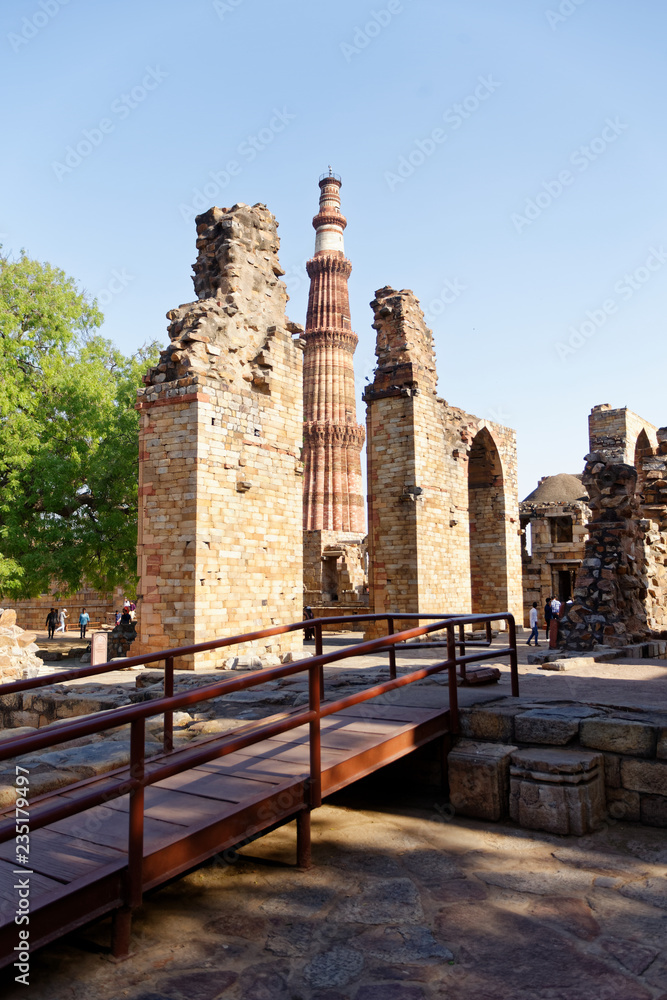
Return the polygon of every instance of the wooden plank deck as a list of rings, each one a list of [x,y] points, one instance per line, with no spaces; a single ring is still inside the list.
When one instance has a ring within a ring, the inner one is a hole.
[[[307,783],[310,771],[308,726],[302,726],[152,784],[145,789],[143,890],[148,890],[294,816],[307,806]],[[122,905],[127,862],[129,795],[125,795],[30,833],[30,936],[32,950]],[[387,706],[368,702],[321,719],[322,796],[326,796],[448,732],[448,711]],[[13,962],[18,929],[14,921],[20,865],[15,864],[15,842],[0,843],[0,967]],[[65,788],[35,801],[54,803],[78,796],[81,787],[87,792],[111,778],[107,775],[79,783],[77,789]]]

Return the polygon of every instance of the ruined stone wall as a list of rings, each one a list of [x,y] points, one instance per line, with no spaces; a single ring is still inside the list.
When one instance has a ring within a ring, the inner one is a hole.
[[[365,536],[331,530],[304,530],[304,592],[306,604],[318,604],[331,602],[333,593],[341,603],[364,601],[364,592],[367,585]]]
[[[139,613],[140,627],[134,655],[302,620],[302,402],[301,389],[302,343],[291,336],[297,329],[285,318],[286,290],[279,278],[277,223],[264,206],[235,205],[232,209],[213,209],[197,219],[199,253],[194,278],[200,300],[169,312],[171,343],[146,378],[137,404],[140,411]],[[298,633],[261,641],[253,651],[280,655],[301,647]],[[182,665],[208,667],[218,664],[228,654],[212,652]]]
[[[593,648],[595,643],[613,646],[620,646],[639,641],[647,635],[647,619],[645,601],[648,587],[644,540],[646,524],[642,518],[641,502],[635,490],[637,475],[633,466],[606,461],[603,453],[588,453],[583,479],[590,496],[589,505],[592,513],[582,566],[577,578],[573,604],[561,626],[561,643],[567,649],[580,650]]]
[[[366,389],[367,417],[369,513],[370,610],[379,613],[406,611],[434,612],[513,611],[521,623],[521,573],[515,432],[467,414],[436,396],[436,370],[431,330],[426,327],[420,306],[411,291],[379,290],[372,304],[375,316],[378,364],[373,383]],[[469,456],[481,440],[489,442],[500,474],[476,490],[470,485]],[[477,593],[473,601],[470,566],[478,565]],[[484,521],[484,512],[493,515],[493,523]],[[475,493],[470,519],[470,492]]]
[[[0,598],[0,607],[16,611],[18,624],[24,629],[46,631],[46,617],[52,607],[66,607],[69,615],[66,625],[69,630],[79,630],[78,620],[81,610],[85,607],[92,623],[107,623],[107,617],[123,607],[125,592],[122,588],[117,588],[111,593],[101,593],[91,588],[85,588],[64,597],[55,587],[50,595],[18,601]]]
[[[589,416],[589,453],[603,453],[606,460],[635,466],[635,451],[637,440],[643,430],[646,434],[649,442],[654,447],[657,443],[657,428],[627,408],[612,409],[610,404],[599,404],[593,408]]]
[[[590,649],[597,643],[620,646],[664,636],[667,625],[667,429],[655,427],[625,408],[614,410],[606,403],[593,408],[589,418],[590,446],[583,481],[590,488],[592,515],[584,560],[577,578],[574,604],[561,630],[561,644],[567,649]]]

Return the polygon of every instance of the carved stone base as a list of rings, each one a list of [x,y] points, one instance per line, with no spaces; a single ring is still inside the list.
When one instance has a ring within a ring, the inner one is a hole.
[[[590,833],[602,824],[605,814],[603,755],[582,751],[535,748],[514,752],[511,757],[510,772],[510,815],[522,828],[543,830],[562,835],[570,834],[581,835]]]

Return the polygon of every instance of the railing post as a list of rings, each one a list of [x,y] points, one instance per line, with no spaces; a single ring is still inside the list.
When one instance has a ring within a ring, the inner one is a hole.
[[[321,686],[321,667],[309,667],[308,673],[309,681],[309,709],[314,715],[309,724],[310,774],[307,790],[307,801],[304,809],[297,813],[297,864],[299,868],[308,869],[312,866],[311,849],[311,822],[310,811],[321,805],[321,761],[320,708],[322,695]]]
[[[389,648],[389,673],[390,679],[395,679],[397,675],[396,672],[396,653],[395,646],[393,643]],[[394,634],[394,618],[390,616],[387,619],[388,635]]]
[[[464,656],[465,654],[465,626],[461,624],[462,625],[458,625],[459,641],[459,655]]]
[[[130,776],[132,780],[137,780],[141,783],[130,791],[129,818],[127,904],[132,909],[139,907],[142,901],[143,879],[144,801],[145,749],[145,718],[132,720],[131,727],[130,754]]]
[[[316,716],[310,721],[309,728],[310,760],[310,771],[309,804],[310,808],[315,808],[321,805],[321,724],[320,707],[322,695],[321,688],[320,668],[310,667],[309,672],[309,709]]]
[[[322,624],[317,624],[315,627],[315,652],[316,656],[322,655],[323,651]],[[319,670],[319,679],[320,699],[322,699],[324,695],[324,670],[323,665],[320,665]]]
[[[486,628],[486,639],[488,644],[491,645],[493,637],[492,636],[492,623],[491,619],[488,619],[485,626]]]
[[[130,790],[129,822],[128,833],[128,864],[125,888],[125,904],[114,912],[112,926],[112,958],[119,961],[126,959],[130,953],[132,913],[142,903],[143,875],[144,780],[145,762],[145,719],[132,720],[130,743],[130,778],[138,780],[143,783]]]
[[[308,869],[312,867],[311,843],[311,821],[310,810],[307,808],[297,814],[297,866],[302,869]]]
[[[454,629],[454,625],[447,626],[447,656],[449,664],[448,669],[449,704],[451,732],[456,735],[459,731],[458,698],[457,683],[457,650]]]
[[[173,749],[173,709],[166,709],[164,713],[163,746],[164,752],[169,754]],[[174,660],[172,656],[165,659],[164,678],[164,697],[172,697],[174,692]]]
[[[511,682],[511,686],[512,696],[517,697],[519,696],[518,664],[516,642],[516,627],[513,615],[509,615],[507,619],[508,624],[510,645],[511,649],[510,656]]]

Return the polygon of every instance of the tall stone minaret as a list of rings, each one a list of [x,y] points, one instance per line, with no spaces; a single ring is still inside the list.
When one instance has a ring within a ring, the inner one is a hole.
[[[340,178],[330,171],[319,179],[320,194],[319,211],[312,221],[316,231],[315,254],[306,264],[310,285],[306,324],[303,381],[304,401],[304,530],[363,534],[365,530],[364,504],[362,494],[360,453],[364,443],[365,431],[356,421],[353,357],[358,340],[351,328],[347,281],[351,271],[351,262],[345,257],[343,234],[347,221],[340,211]]]

